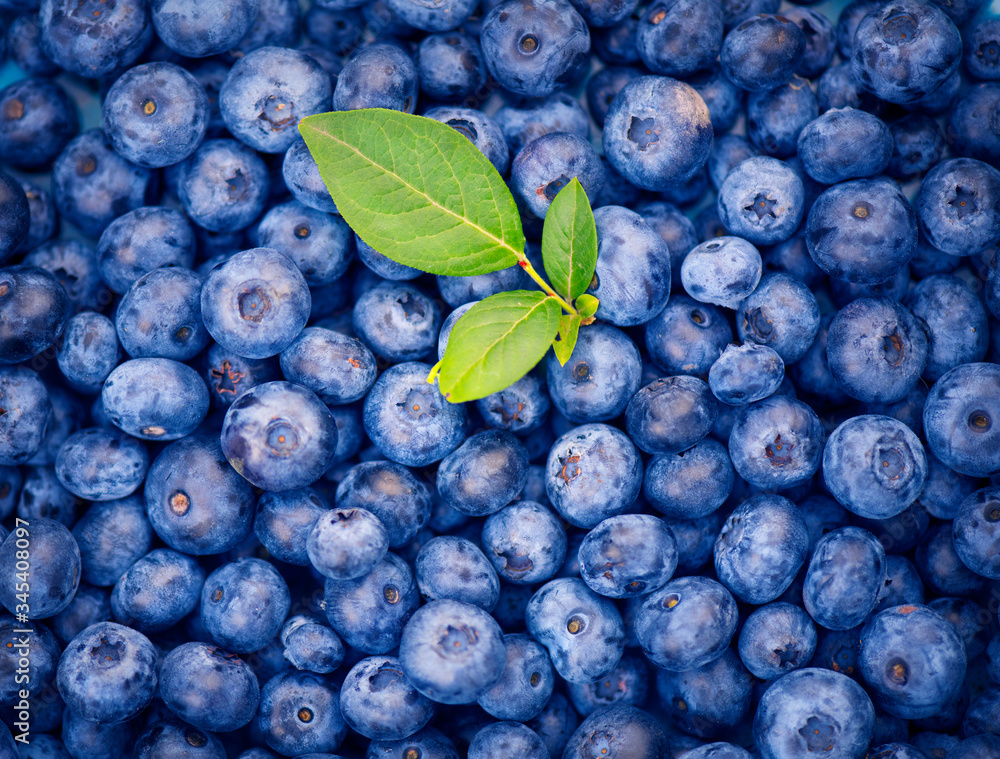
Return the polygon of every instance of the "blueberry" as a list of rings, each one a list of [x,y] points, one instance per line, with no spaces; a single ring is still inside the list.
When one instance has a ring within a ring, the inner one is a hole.
[[[56,463],[56,473],[65,488],[79,497],[95,501],[107,501],[128,496],[141,485],[149,465],[149,457],[145,447],[141,442],[118,431],[104,428],[91,428],[73,433],[60,448]]]
[[[435,600],[418,609],[406,624],[400,644],[399,657],[405,675],[418,691],[432,700],[445,704],[472,703],[500,681],[505,666],[504,641],[499,625],[482,609],[456,600]]]
[[[611,419],[623,413],[630,399],[639,388],[641,365],[638,349],[625,333],[611,326],[598,323],[581,329],[572,358],[564,366],[560,366],[553,353],[546,358],[547,380],[552,401],[558,411],[569,420],[579,422],[598,422]]]
[[[739,635],[739,655],[745,666],[756,676],[766,680],[772,680],[806,665],[812,659],[817,643],[817,634],[811,619],[799,606],[787,603],[771,603],[757,609],[747,617]]]
[[[37,266],[21,265],[0,269],[0,364],[15,364],[36,356],[54,343],[62,331],[70,314],[71,304],[64,289],[53,274]]]
[[[518,435],[525,435],[540,428],[546,420],[551,406],[551,400],[544,380],[539,372],[531,372],[506,388],[477,401],[476,406],[488,427],[510,431]],[[439,359],[443,358],[441,347],[441,337],[446,337],[447,319],[439,337]],[[461,310],[456,308],[453,314]]]
[[[224,564],[207,577],[201,593],[200,608],[202,622],[214,641],[236,653],[249,653],[263,648],[279,631],[290,606],[289,591],[285,581],[272,565],[260,559],[246,558]]]
[[[733,332],[723,312],[715,306],[699,303],[685,295],[674,295],[662,311],[647,322],[645,333],[645,343],[651,357],[667,376],[683,374],[704,376],[733,338]]]
[[[392,656],[376,656],[362,659],[348,672],[340,692],[340,706],[344,720],[350,728],[368,738],[380,740],[398,740],[408,737],[425,726],[434,715],[435,705],[431,700],[417,692],[404,673],[400,660]]]
[[[104,132],[99,129],[90,129],[71,140],[54,161],[52,173],[52,192],[61,217],[74,225],[87,235],[96,238],[119,216],[144,205],[153,194],[154,185],[151,172],[130,162],[116,153]]]
[[[603,148],[610,162],[627,180],[644,189],[661,190],[690,179],[704,166],[712,146],[713,133],[709,111],[703,99],[691,86],[666,77],[641,77],[625,85],[610,106],[603,130]]]
[[[157,684],[156,652],[148,638],[133,629],[111,622],[103,622],[88,627],[67,644],[59,663],[57,681],[60,694],[70,709],[81,717],[95,722],[112,723],[124,722],[138,713],[150,702]]]
[[[172,548],[196,555],[220,553],[237,545],[249,532],[253,516],[254,495],[249,483],[228,466],[218,441],[207,437],[190,436],[165,448],[154,461],[147,475],[145,489],[145,500],[150,521],[160,538]]]
[[[212,232],[234,232],[249,226],[263,211],[270,188],[270,180],[265,163],[253,150],[232,139],[212,139],[206,141],[181,165],[177,195],[186,214],[198,226]]]
[[[719,582],[703,577],[691,576],[674,579],[658,590],[646,596],[635,616],[635,632],[643,651],[652,663],[671,672],[679,672],[706,665],[722,656],[736,630],[738,619],[736,603],[732,595]]]
[[[414,286],[405,283],[385,282],[367,291],[358,298],[353,308],[353,319],[354,329],[360,339],[377,355],[395,362],[404,361],[414,361],[427,357],[436,345],[442,319],[439,305]]]
[[[923,604],[925,600],[925,589],[916,567],[912,561],[903,556],[896,554],[890,554],[886,556],[887,578],[886,583],[879,595],[879,601],[874,611],[876,613],[895,606],[918,604]]]
[[[405,562],[393,553],[388,553],[370,573],[358,578],[340,581],[327,579],[325,586],[325,613],[331,625],[347,644],[365,654],[386,654],[399,646],[404,626],[419,605],[420,601],[412,572]]]
[[[876,284],[891,278],[912,256],[916,243],[916,214],[895,183],[884,179],[876,178],[847,181],[834,186],[822,193],[809,211],[806,227],[806,240],[810,254],[817,265],[832,277],[860,284]]]
[[[237,45],[250,29],[256,19],[262,0],[226,0],[207,6],[194,0],[154,0],[150,3],[153,24],[159,37],[168,48],[183,56],[191,58],[201,58],[221,53]]]
[[[753,723],[754,740],[763,759],[788,759],[792,757],[804,757],[815,752],[825,752],[828,756],[843,759],[864,755],[874,729],[875,713],[870,698],[860,686],[845,675],[821,669],[805,668],[791,673],[775,682],[762,696]]]
[[[548,759],[549,753],[544,741],[529,728],[523,724],[511,721],[490,724],[478,731],[469,745],[468,755],[469,759],[501,759],[505,757],[516,756],[526,759]]]
[[[760,91],[772,89],[789,81],[800,64],[806,49],[806,39],[802,30],[791,20],[783,16],[763,13],[743,21],[726,35],[722,45],[720,58],[724,74],[740,88],[749,91]]]
[[[752,157],[760,156],[761,152],[758,147],[743,136],[728,134],[715,140],[707,165],[710,180],[717,193],[726,178],[740,163]]]
[[[116,582],[111,597],[111,608],[117,621],[130,627],[150,634],[168,629],[197,607],[206,573],[192,557],[167,549],[160,548],[152,551],[140,558],[125,571]]]
[[[888,124],[893,140],[893,152],[886,170],[889,175],[900,180],[912,179],[931,169],[942,157],[946,143],[940,128],[934,120],[925,114],[915,113]],[[918,243],[918,251],[916,255],[921,251]]]
[[[476,8],[476,0],[447,0],[429,7],[420,0],[388,0],[387,7],[398,17],[399,21],[421,30],[432,32],[441,32],[454,29],[466,21]]]
[[[420,270],[392,260],[370,246],[359,237],[355,236],[356,248],[358,256],[362,263],[376,275],[384,279],[396,281],[408,281],[416,278],[423,274]]]
[[[996,199],[1000,191],[1000,174],[992,166],[970,158],[955,158],[939,163],[927,173],[921,182],[920,190],[915,203],[921,230],[932,245],[946,253],[957,256],[972,255],[996,244],[1000,236],[1000,217],[996,208]]]
[[[204,89],[192,75],[179,66],[166,62],[156,62],[133,67],[116,80],[105,97],[103,108],[103,127],[116,151],[132,163],[149,168],[161,167],[176,163],[188,157],[200,144],[206,132],[209,116],[209,101]]]
[[[302,118],[329,110],[334,91],[329,76],[314,58],[297,50],[280,47],[262,47],[240,58],[231,68],[219,93],[220,110],[224,122],[232,135],[248,146],[264,153],[284,153],[299,136],[297,126]]]
[[[1000,566],[995,548],[997,543],[997,524],[1000,520],[1000,490],[994,486],[975,491],[966,497],[957,511],[953,525],[954,549],[964,564],[977,574],[994,579],[1000,578]]]
[[[1000,379],[993,364],[971,363],[955,367],[938,380],[931,389],[924,410],[924,426],[930,449],[944,464],[962,474],[973,476],[985,476],[1000,470],[1000,459],[991,438],[998,432],[992,431],[993,422],[1000,410],[993,408],[994,387]]]
[[[13,167],[26,170],[45,170],[79,131],[79,120],[75,104],[65,90],[53,80],[39,78],[28,78],[12,83],[0,90],[0,158]]]
[[[442,299],[450,306],[454,308],[481,300],[498,293],[507,291],[534,287],[533,283],[529,284],[526,276],[520,266],[515,265],[494,272],[466,277],[438,275],[436,280]]]
[[[989,642],[989,629],[982,626],[981,620],[990,613],[974,601],[958,598],[939,598],[929,603],[929,607],[953,624],[963,642],[968,660],[973,660],[985,651]],[[982,718],[981,711],[979,717],[969,720],[975,722]],[[969,734],[979,730],[967,730]]]
[[[566,532],[555,516],[542,505],[531,501],[518,501],[489,516],[483,525],[482,534],[483,551],[503,580],[512,583],[523,584],[543,582],[552,578],[561,567],[566,557]]]
[[[506,655],[505,669],[499,682],[477,699],[477,703],[490,715],[499,719],[517,719],[524,722],[540,715],[553,693],[554,681],[552,664],[544,647],[528,635],[522,634],[504,635]]]
[[[89,583],[100,586],[114,585],[133,563],[145,555],[151,546],[152,530],[141,499],[137,496],[92,505],[73,527],[73,535],[77,542],[81,555],[82,578]]]
[[[868,91],[892,103],[913,103],[938,89],[957,68],[961,60],[962,44],[961,37],[955,25],[936,5],[915,0],[897,0],[890,4],[874,9],[859,22],[853,40],[852,64],[854,75]]]
[[[211,733],[207,733],[171,716],[163,715],[162,719],[155,720],[144,730],[134,742],[134,758],[139,759],[158,759],[164,756],[196,757],[200,759],[225,759],[226,753],[221,741]]]
[[[133,283],[120,302],[116,315],[116,329],[122,346],[132,358],[158,357],[190,362],[209,342],[209,335],[202,320],[201,305],[202,278],[192,271],[178,267],[155,269]]]
[[[119,0],[113,5],[91,0],[75,4],[69,0],[45,0],[39,4],[39,22],[42,32],[41,46],[45,55],[65,70],[85,78],[98,78],[130,65],[139,57],[152,40],[153,30],[145,4],[139,0]]]
[[[595,73],[588,79],[586,93],[588,107],[592,116],[599,126],[603,127],[609,107],[620,90],[629,82],[643,75],[642,71],[636,67],[610,66]]]
[[[310,287],[330,284],[345,274],[353,257],[355,249],[355,237],[346,223],[340,217],[321,212],[295,200],[272,207],[257,226],[258,244],[262,247],[277,249],[292,259],[302,273]]]
[[[935,525],[928,530],[918,545],[914,554],[914,561],[926,585],[933,593],[943,596],[975,596],[986,588],[986,579],[968,569],[959,556],[954,539],[953,527],[945,523]]]
[[[714,554],[716,572],[719,579],[736,597],[745,602],[757,605],[776,600],[791,584],[807,556],[808,536],[806,524],[799,510],[788,499],[775,495],[758,495],[745,501],[733,511],[723,526],[715,543]]]
[[[197,373],[187,365],[166,358],[138,358],[120,364],[108,377],[103,386],[102,397],[105,411],[115,425],[130,435],[151,440],[175,440],[191,433],[204,419],[208,411],[209,401],[207,388]],[[151,385],[150,377],[157,380]]]
[[[115,293],[124,294],[137,279],[157,268],[174,266],[190,268],[194,265],[195,239],[190,224],[183,214],[174,209],[161,206],[136,208],[116,218],[101,235],[97,249],[101,277]]]
[[[36,248],[52,238],[60,228],[59,217],[51,193],[35,184],[27,181],[21,181],[20,185],[28,202],[29,214],[28,234],[20,244],[19,251],[28,251]],[[15,213],[8,219],[18,224],[18,214],[16,210],[16,193],[15,196]]]
[[[817,181],[826,184],[834,184],[848,179],[874,176],[883,173],[889,165],[892,156],[893,140],[889,127],[876,116],[853,108],[832,108],[807,125],[802,131],[798,139],[798,153],[808,174]],[[867,146],[865,151],[856,150],[859,143]]]
[[[315,392],[321,400],[328,404],[344,404],[363,398],[375,380],[376,364],[374,356],[359,340],[319,327],[306,328],[280,355],[282,370],[286,378]]]
[[[226,413],[221,436],[222,449],[233,468],[254,485],[265,490],[281,491],[308,486],[317,480],[328,468],[337,443],[336,425],[328,409],[316,395],[304,387],[287,382],[271,382],[257,386],[237,398]]]
[[[742,111],[743,99],[743,92],[723,74],[720,65],[716,64],[711,67],[688,77],[687,81],[703,99],[709,111],[714,132],[721,136],[732,127]]]
[[[635,501],[642,483],[642,461],[633,443],[626,434],[606,424],[589,424],[573,428],[556,440],[549,451],[546,467],[546,491],[553,508],[567,521],[578,527],[592,528],[605,519],[624,513]]]
[[[621,658],[624,646],[624,627],[618,610],[610,600],[596,594],[577,578],[560,578],[547,583],[538,590],[529,602],[525,615],[528,630],[548,651],[555,669],[564,679],[572,683],[591,682],[610,673]]]
[[[967,69],[976,80],[995,80],[1000,78],[1000,30],[1000,24],[996,18],[983,18],[977,20],[968,26],[963,34],[964,51],[963,58]]]
[[[587,140],[574,134],[562,132],[552,132],[528,143],[518,151],[511,163],[511,184],[513,190],[529,211],[538,217],[544,219],[549,206],[561,189],[577,178],[589,198],[596,198],[602,190],[605,179],[603,167],[596,152]]]
[[[667,754],[669,745],[667,733],[660,721],[641,709],[625,704],[616,704],[599,709],[586,718],[570,736],[563,755],[564,759],[586,759],[598,755],[604,759],[650,759]]]
[[[752,293],[760,281],[762,266],[759,252],[755,246],[743,238],[724,235],[703,242],[691,250],[684,259],[681,268],[681,280],[688,295],[702,303],[708,303],[736,310],[742,300]]]
[[[515,499],[524,487],[527,474],[528,454],[524,447],[512,433],[500,430],[490,430],[471,436],[441,462],[437,474],[437,491],[452,508],[474,516],[486,516],[499,510]]]
[[[933,716],[958,695],[965,672],[965,648],[954,626],[929,607],[908,605],[890,608],[878,613],[862,628],[859,661],[862,674],[878,706],[891,714],[906,719]]]
[[[562,0],[508,0],[493,8],[484,18],[480,40],[487,67],[494,78],[504,87],[515,93],[532,97],[545,97],[563,88],[580,74],[588,61],[590,35],[586,22],[572,6]]]
[[[541,101],[530,101],[522,108],[516,108],[510,105],[505,106],[496,113],[493,120],[500,129],[509,148],[515,154],[530,142],[552,132],[566,132],[588,139],[590,135],[590,122],[587,113],[578,101],[567,94],[557,93]]]
[[[829,490],[848,511],[870,519],[886,519],[902,512],[921,494],[927,477],[927,465],[923,447],[915,434],[902,423],[885,416],[866,415],[853,417],[836,428],[830,435],[824,452],[823,465],[824,479]]]
[[[416,107],[418,87],[418,72],[410,56],[394,43],[376,43],[363,48],[355,54],[340,73],[333,94],[333,111],[343,111],[370,108],[384,108],[412,114]]]
[[[891,403],[902,399],[914,387],[926,365],[927,336],[911,313],[897,303],[884,298],[859,298],[846,306],[836,315],[830,325],[827,340],[827,359],[831,373],[843,391],[853,398],[867,402]]]
[[[695,0],[682,0],[678,2],[659,2],[651,4],[639,21],[637,32],[637,48],[643,62],[653,73],[675,77],[685,77],[713,65],[721,47],[723,31],[722,7],[720,3],[700,3]]]
[[[228,732],[248,724],[255,714],[260,696],[257,678],[249,665],[237,656],[215,646],[191,641],[173,649],[163,660],[159,673],[159,694],[168,708],[191,725],[206,730]],[[212,708],[205,708],[209,702]]]
[[[336,751],[348,730],[339,706],[339,694],[335,686],[326,678],[310,672],[284,672],[272,677],[261,689],[260,705],[257,715],[257,725],[266,745],[285,756],[316,752]]]
[[[423,759],[458,759],[458,754],[451,740],[438,729],[431,727],[427,727],[402,740],[388,741],[375,740],[370,743],[370,752],[386,759],[408,759],[406,754],[417,755]]]
[[[420,43],[417,54],[417,67],[420,89],[433,99],[445,102],[466,102],[475,101],[476,95],[484,86],[486,79],[486,69],[478,38],[457,31],[429,34]]]
[[[733,471],[727,451],[719,442],[707,437],[690,449],[674,454],[659,455],[652,457],[646,469],[643,485],[643,492],[650,505],[669,518],[680,519],[698,519],[715,511],[728,497],[733,485]]]
[[[831,630],[847,630],[861,624],[876,606],[879,593],[886,579],[885,553],[882,545],[869,531],[856,527],[844,527],[829,532],[817,541],[810,560],[803,587],[803,605],[816,623]]]
[[[246,358],[259,359],[276,355],[289,346],[301,332],[309,317],[311,297],[303,275],[288,256],[270,248],[254,248],[236,254],[212,270],[205,279],[201,294],[201,310],[206,329],[219,344]]]
[[[405,467],[389,461],[365,461],[350,468],[337,487],[336,500],[338,509],[362,508],[374,514],[386,528],[390,547],[399,548],[411,542],[430,517],[431,509],[431,497],[427,486],[419,480]]]
[[[680,265],[687,252],[698,244],[698,238],[693,224],[681,210],[669,202],[657,201],[649,201],[638,204],[635,209],[668,246],[671,262],[671,281],[674,286],[680,281]]]
[[[388,533],[378,518],[365,509],[355,508],[349,510],[337,509],[325,511],[314,519],[306,541],[306,548],[309,563],[321,574],[334,580],[347,580],[364,576],[380,562],[388,548]]]
[[[658,670],[656,680],[658,695],[668,717],[684,731],[705,738],[718,738],[737,727],[747,715],[750,705],[752,686],[752,679],[732,649],[727,649],[720,657],[706,664],[684,672]]]
[[[31,76],[46,77],[54,76],[60,72],[60,67],[45,55],[41,47],[41,29],[37,13],[27,12],[12,19],[7,30],[7,48],[11,59],[18,67]]]
[[[320,175],[318,167],[304,141],[299,139],[292,143],[286,152],[282,165],[282,176],[285,184],[297,201],[311,208],[328,213],[336,213],[337,209]]]
[[[796,76],[791,81],[772,90],[750,93],[747,104],[748,135],[753,144],[767,154],[780,158],[789,158],[795,154],[799,137],[804,128],[819,115],[818,103],[812,88],[807,81]],[[807,8],[798,10],[809,12]]]
[[[429,601],[448,599],[479,607],[491,613],[499,598],[499,580],[493,567],[480,549],[471,541],[452,535],[433,537],[421,547],[415,559],[414,564],[417,585],[423,598]]]
[[[634,443],[643,451],[656,454],[677,453],[691,448],[710,432],[718,413],[718,403],[705,382],[695,377],[683,375],[675,377],[660,378],[640,389],[631,399],[626,410],[626,427]]]
[[[634,12],[619,23],[608,27],[594,29],[592,33],[592,49],[599,59],[609,65],[620,65],[633,64],[639,62],[640,58],[637,47],[637,36],[639,20]]]
[[[673,533],[665,522],[652,516],[637,514],[625,514],[603,520],[585,536],[579,550],[580,575],[589,588],[600,595],[613,598],[623,598],[637,596],[657,590],[669,581],[677,566],[677,546]]]
[[[825,437],[822,425],[814,410],[803,402],[780,395],[773,396],[739,409],[729,438],[729,451],[734,469],[746,481],[758,487],[770,489],[785,488],[804,482],[816,472],[820,465]]]
[[[742,405],[760,400],[774,394],[784,378],[784,364],[779,354],[773,348],[749,342],[741,346],[729,345],[709,370],[709,385],[716,398],[731,405]]]
[[[391,367],[376,380],[364,403],[364,425],[366,433],[382,454],[393,461],[409,466],[425,466],[442,459],[459,445],[465,437],[467,418],[464,406],[448,402],[440,393],[436,386],[425,382],[431,365],[418,362],[405,362]]]
[[[619,327],[634,326],[646,323],[664,308],[669,297],[671,280],[671,254],[667,245],[656,231],[637,213],[620,206],[612,205],[599,208],[594,214],[597,233],[598,256],[594,277],[587,291],[600,301],[596,317]]]
[[[337,669],[343,660],[345,652],[343,643],[334,631],[316,617],[305,614],[290,616],[281,628],[280,639],[284,647],[283,658],[297,669],[324,674],[332,672]]]

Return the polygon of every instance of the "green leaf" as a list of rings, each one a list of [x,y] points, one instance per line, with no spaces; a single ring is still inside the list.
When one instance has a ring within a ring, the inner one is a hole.
[[[585,319],[592,317],[595,315],[599,305],[599,300],[594,296],[587,294],[582,294],[576,300],[575,305],[581,317]]]
[[[561,295],[570,301],[585,292],[591,281],[595,270],[598,253],[596,227],[589,200],[579,181],[575,178],[558,193],[547,211],[542,234],[542,252],[545,271],[554,289]]]
[[[525,241],[514,199],[493,165],[466,137],[446,124],[426,118],[383,109],[366,109],[313,115],[300,122],[299,129],[343,218],[366,243],[394,261],[436,274],[462,276],[484,274],[515,265],[523,254]]]
[[[579,314],[572,315],[566,314],[561,317],[558,335],[553,341],[552,345],[554,353],[561,366],[564,366],[571,356],[576,344],[582,319]]]
[[[452,330],[438,376],[439,389],[448,400],[456,403],[482,398],[505,388],[525,375],[543,358],[559,328],[561,309],[556,299],[537,291],[511,291],[497,294],[480,301],[459,318]]]

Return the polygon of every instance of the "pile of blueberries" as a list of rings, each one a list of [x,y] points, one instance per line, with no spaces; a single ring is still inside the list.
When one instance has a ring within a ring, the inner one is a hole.
[[[0,98],[0,759],[1000,759],[1000,20],[982,0],[862,0],[830,7],[762,0],[177,0],[0,0],[7,85]],[[433,276],[391,260],[363,242],[340,216],[296,127],[311,113],[378,107],[425,115],[456,128],[490,159],[516,196],[532,262],[541,270],[541,223],[556,192],[578,176],[595,210],[599,257],[589,290],[601,304],[565,366],[552,356],[510,387],[473,403],[449,404],[426,378],[459,315],[489,294],[534,286],[519,267],[474,277]]]

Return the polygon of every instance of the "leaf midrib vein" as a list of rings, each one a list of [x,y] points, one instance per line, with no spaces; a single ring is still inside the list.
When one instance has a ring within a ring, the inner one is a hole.
[[[399,181],[418,195],[423,197],[433,206],[458,219],[461,223],[477,230],[482,234],[496,242],[500,246],[509,250],[519,259],[524,255],[503,239],[499,238],[487,230],[439,203],[425,192],[420,190],[408,182],[397,173],[377,162],[349,143],[328,132],[315,127],[311,127],[317,132],[327,137],[337,143],[353,151],[360,157]],[[454,178],[454,170],[450,163],[448,165]],[[493,195],[491,187],[491,196]],[[494,197],[494,206],[496,201]]]

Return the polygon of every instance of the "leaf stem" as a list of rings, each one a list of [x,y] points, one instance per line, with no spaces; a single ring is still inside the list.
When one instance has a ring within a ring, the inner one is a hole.
[[[564,311],[575,316],[578,312],[574,307],[557,293],[553,289],[541,276],[534,268],[523,252],[518,254],[518,263],[522,268],[541,288],[548,295],[556,299]]]

